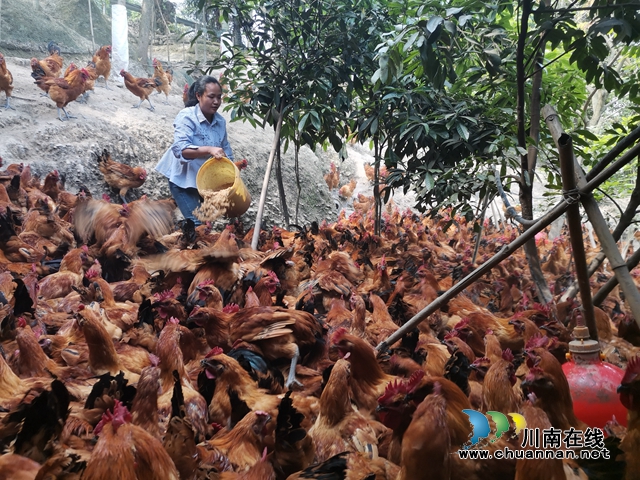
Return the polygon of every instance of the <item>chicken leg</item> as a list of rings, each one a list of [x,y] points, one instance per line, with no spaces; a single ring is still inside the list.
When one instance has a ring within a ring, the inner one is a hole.
[[[295,352],[293,358],[292,356],[291,364],[287,379],[285,383],[285,388],[290,389],[292,385],[299,387],[304,387],[295,377],[295,373],[297,364],[300,357],[300,354],[298,346],[294,344],[295,348]]]
[[[78,117],[74,116],[67,112],[65,108],[63,107],[58,107],[58,117],[60,121],[64,121],[65,119],[62,118],[60,111],[61,109],[65,114],[67,120],[68,120],[72,118],[76,118]]]
[[[151,111],[155,111],[155,109],[152,104],[150,100],[150,98],[147,98],[148,101],[150,106],[149,109]],[[141,99],[139,103],[136,105],[132,106],[132,108],[139,108],[142,103],[144,99]]]
[[[11,106],[10,102],[10,98],[12,97],[7,97],[6,100],[5,107],[3,108],[8,109],[16,110],[15,109],[15,108]]]

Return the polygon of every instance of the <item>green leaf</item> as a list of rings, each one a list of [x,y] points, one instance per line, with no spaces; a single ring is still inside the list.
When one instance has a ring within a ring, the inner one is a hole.
[[[434,33],[438,27],[442,24],[443,20],[443,18],[439,16],[435,16],[431,17],[428,22],[426,28],[427,32],[432,33]]]
[[[456,129],[458,133],[465,141],[469,141],[469,132],[467,128],[464,124],[460,123],[456,123]]]

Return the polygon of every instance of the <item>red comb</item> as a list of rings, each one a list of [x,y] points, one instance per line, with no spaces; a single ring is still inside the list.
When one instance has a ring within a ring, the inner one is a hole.
[[[464,318],[454,326],[455,331],[456,330],[466,327],[469,323],[469,318]]]
[[[222,348],[218,346],[216,346],[204,357],[206,358],[210,358],[224,353]]]
[[[223,312],[226,313],[237,313],[239,310],[239,305],[238,305],[234,303],[231,303],[223,307]]]
[[[331,341],[333,344],[337,343],[341,340],[344,335],[348,333],[346,328],[342,327],[336,330],[332,336]]]
[[[513,362],[514,358],[512,351],[508,348],[502,352],[502,358],[507,361],[509,362]]]
[[[153,294],[156,299],[156,301],[163,301],[163,300],[175,298],[175,294],[170,290],[166,290],[164,291],[159,293]]]
[[[23,317],[19,317],[18,320],[18,326],[21,328],[25,328],[27,324],[25,318]]]

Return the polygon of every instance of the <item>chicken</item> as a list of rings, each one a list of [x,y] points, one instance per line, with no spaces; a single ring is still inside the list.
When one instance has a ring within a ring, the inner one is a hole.
[[[141,167],[132,167],[128,165],[114,161],[108,152],[105,148],[100,156],[96,154],[100,171],[102,174],[106,183],[112,188],[118,190],[123,203],[127,203],[126,196],[129,189],[142,187],[147,177],[147,173],[145,169]]]
[[[93,432],[100,436],[82,477],[86,480],[103,480],[116,478],[124,480],[140,480],[144,479],[165,480],[176,480],[180,478],[173,462],[158,439],[154,437],[138,426],[131,424],[131,414],[117,399],[113,411],[109,411],[104,414],[103,418]]]
[[[346,199],[351,198],[354,192],[355,186],[356,188],[357,183],[356,179],[352,179],[349,183],[344,185],[339,188],[339,196]]]
[[[53,42],[49,42],[48,47],[49,56],[40,61],[35,58],[31,58],[32,77],[35,79],[41,77],[52,77],[54,78],[59,77],[61,72],[62,72],[63,60],[60,54],[60,48]]]
[[[111,62],[110,58],[112,50],[111,45],[106,45],[100,47],[97,52],[92,56],[92,61],[95,65],[95,71],[98,79],[101,75],[105,80],[105,88],[109,89],[108,84],[108,79],[111,73]]]
[[[618,391],[621,403],[627,408],[627,432],[620,444],[620,449],[625,452],[626,469],[625,480],[636,480],[639,478],[640,466],[640,459],[637,454],[640,450],[640,387],[639,377],[640,371],[640,357],[634,357],[629,361],[620,385]]]
[[[84,91],[84,87],[89,75],[86,69],[82,68],[71,72],[64,79],[54,78],[46,81],[45,83],[49,88],[49,96],[56,104],[58,111],[58,117],[62,122],[61,109],[65,114],[65,119],[75,118],[68,113],[65,108],[70,102],[76,100]]]
[[[175,380],[172,401],[171,399],[172,409],[171,416],[163,442],[163,446],[173,461],[179,473],[181,479],[188,479],[193,478],[198,464],[198,453],[196,447],[195,435],[189,421],[186,417],[186,412],[181,382],[177,370],[174,374]]]
[[[336,166],[334,162],[331,162],[330,167],[330,172],[324,175],[325,181],[330,191],[338,188],[339,184],[339,171]]]
[[[36,478],[41,466],[39,463],[23,456],[8,453],[0,456],[0,480],[33,480]]]
[[[346,359],[340,359],[335,364],[320,399],[320,413],[309,433],[316,446],[316,461],[323,462],[332,456],[344,451],[357,451],[368,454],[372,458],[376,458],[378,454],[377,441],[377,433],[370,421],[359,412],[352,409],[350,395],[346,394],[349,386],[350,364]]]
[[[168,100],[168,96],[171,88],[169,79],[162,66],[162,63],[158,59],[154,58],[153,61],[154,73],[152,78],[155,82],[157,78],[158,80],[156,90],[159,94],[164,92],[166,99],[165,104],[169,104]]]
[[[10,100],[13,88],[13,78],[11,72],[8,70],[4,56],[0,52],[0,90],[4,91],[6,96],[5,109],[14,109],[11,105]]]
[[[124,78],[124,82],[127,89],[136,96],[140,98],[140,102],[131,108],[139,108],[144,100],[148,100],[150,106],[149,109],[153,112],[155,109],[150,100],[150,95],[156,87],[161,86],[161,81],[157,78],[152,78],[134,77],[128,72],[123,69],[119,73]]]
[[[240,340],[251,343],[257,347],[265,358],[272,361],[277,359],[284,358],[291,360],[289,371],[285,384],[286,388],[299,383],[296,379],[296,366],[301,358],[311,357],[320,352],[322,345],[322,328],[313,315],[303,311],[285,309],[278,307],[253,307],[243,309],[231,316],[229,326],[229,344],[233,345]]]
[[[351,364],[350,391],[354,402],[358,408],[364,412],[373,412],[377,405],[378,398],[383,394],[388,383],[398,378],[384,373],[376,359],[373,348],[367,341],[361,338],[347,333],[346,329],[338,329],[332,336],[332,343],[343,358],[349,352],[348,360]]]
[[[188,98],[189,86],[186,82],[183,88],[182,98],[184,106],[186,106],[188,101]]]
[[[81,103],[87,103],[89,96],[89,91],[94,91],[95,81],[98,77],[95,67],[95,63],[90,60],[84,68],[89,73],[89,77],[85,83],[83,92],[82,96],[80,100],[77,100]]]
[[[522,399],[516,393],[512,388],[516,384],[515,367],[512,363],[514,359],[513,354],[507,348],[502,354],[501,358],[493,361],[484,378],[483,387],[483,403],[485,408],[490,411],[507,412],[517,412]]]
[[[172,226],[172,213],[175,207],[173,199],[152,201],[144,199],[119,206],[99,200],[90,200],[80,203],[76,208],[74,215],[74,222],[77,233],[86,243],[95,237],[100,255],[112,259],[122,255],[131,256],[136,254],[137,250],[136,245],[144,235],[148,234],[155,238],[159,238],[169,232]]]
[[[176,319],[170,319],[166,324],[159,337],[156,349],[160,362],[160,387],[162,392],[158,399],[158,409],[161,421],[164,425],[169,420],[169,416],[172,410],[172,401],[175,383],[175,370],[180,379],[186,415],[195,432],[199,437],[204,438],[207,430],[207,423],[208,417],[206,400],[192,385],[186,370],[180,346],[180,338],[183,334],[183,328],[178,323]]]
[[[202,462],[212,464],[222,461],[226,461],[234,472],[244,472],[261,461],[265,446],[265,439],[269,434],[268,424],[272,417],[266,412],[258,410],[249,413],[230,430],[219,434],[212,439],[198,446],[198,453]]]
[[[535,347],[526,351],[527,359],[527,365],[530,369],[521,385],[523,392],[527,395],[532,391],[537,399],[534,405],[544,410],[554,428],[567,429],[571,428],[586,429],[587,427],[584,423],[577,419],[573,410],[573,403],[567,379],[558,360],[544,347]]]

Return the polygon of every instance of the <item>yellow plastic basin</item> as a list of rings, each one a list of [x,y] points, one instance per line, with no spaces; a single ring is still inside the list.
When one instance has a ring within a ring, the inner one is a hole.
[[[196,177],[196,186],[201,195],[204,190],[220,191],[232,187],[228,196],[229,204],[226,213],[226,217],[236,217],[241,215],[246,212],[250,205],[251,201],[251,197],[247,189],[240,176],[239,169],[227,158],[215,158],[211,157],[200,168]]]

